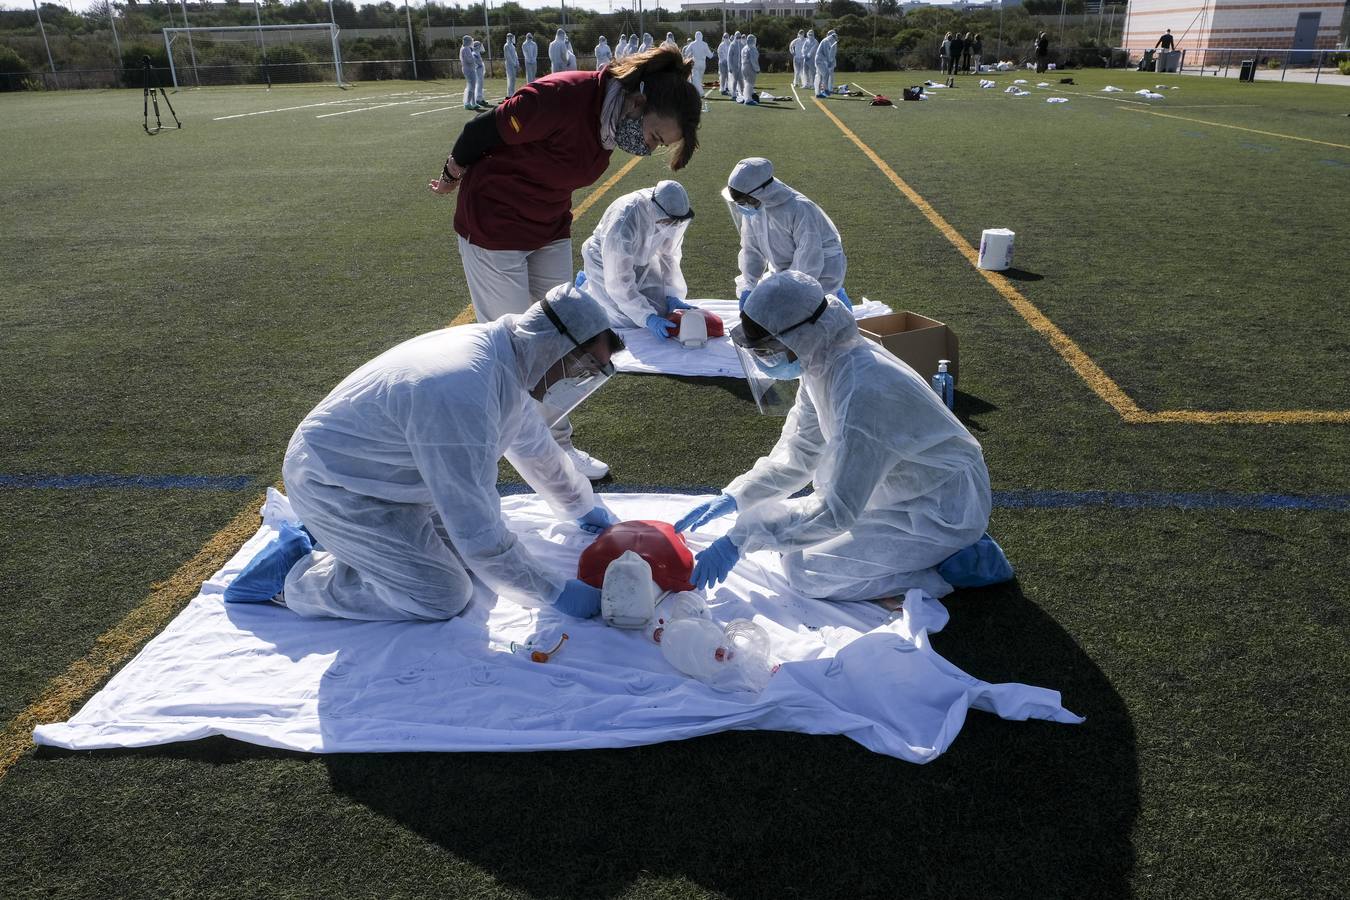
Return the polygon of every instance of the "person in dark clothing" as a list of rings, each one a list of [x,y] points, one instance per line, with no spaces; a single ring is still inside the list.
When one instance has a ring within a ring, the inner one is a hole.
[[[1155,49],[1161,47],[1165,52],[1173,50],[1175,42],[1174,38],[1169,29],[1158,40],[1155,44]]]
[[[951,38],[948,76],[948,82],[949,86],[954,86],[954,77],[957,72],[960,65],[960,61],[965,48],[965,42],[961,33],[957,32]]]
[[[981,35],[977,33],[973,37],[971,48],[971,59],[973,63],[973,68],[976,73],[980,72],[980,67],[982,63],[982,39]]]
[[[963,51],[961,59],[960,72],[967,73],[970,71],[974,40],[974,34],[968,31],[963,38]]]
[[[1049,40],[1046,32],[1041,32],[1038,37],[1035,43],[1035,48],[1036,70],[1039,73],[1044,72],[1048,69],[1049,46]]]

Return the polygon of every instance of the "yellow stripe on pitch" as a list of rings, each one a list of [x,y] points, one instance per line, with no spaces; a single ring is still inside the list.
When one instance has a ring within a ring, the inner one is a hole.
[[[49,683],[38,698],[9,722],[0,733],[0,780],[13,766],[32,746],[32,731],[37,725],[67,720],[75,710],[122,662],[163,629],[200,590],[202,583],[221,567],[258,528],[259,511],[265,499],[264,493],[253,500],[228,524],[209,539],[191,560],[184,564],[165,581],[152,586],[152,592],[117,624],[96,639],[92,648]]]
[[[1120,107],[1122,111],[1136,112],[1199,124],[1236,130],[1277,138],[1310,143],[1346,150],[1350,150],[1350,145],[1341,144],[1279,133],[1271,132],[1230,124],[1220,123],[1146,109],[1140,109],[1132,107]]]
[[[1032,328],[1042,335],[1088,386],[1127,422],[1133,424],[1163,424],[1248,425],[1350,423],[1350,411],[1243,411],[1215,412],[1184,410],[1150,412],[1143,409],[1116,384],[1084,351],[1033,304],[1004,276],[978,267],[978,251],[883,160],[819,100],[815,99],[815,103],[846,137],[850,139],[950,242],[986,281],[990,283]]]

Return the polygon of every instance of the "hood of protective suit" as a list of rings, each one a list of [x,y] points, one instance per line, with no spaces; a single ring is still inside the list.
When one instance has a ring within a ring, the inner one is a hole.
[[[684,217],[690,212],[690,201],[686,190],[681,183],[671,180],[663,180],[656,185],[652,195],[654,201],[665,214],[674,217]]]
[[[472,47],[472,37],[467,35],[462,38],[462,47]]]
[[[703,35],[701,31],[695,31],[695,41],[703,41]]]
[[[564,39],[566,35],[564,29],[557,29],[555,37],[557,39]]]
[[[514,34],[508,33],[506,40],[507,40],[507,43],[514,43],[515,39]]]
[[[524,39],[525,41],[529,42],[533,42],[533,38],[532,33],[527,33]]]
[[[598,44],[607,44],[607,39],[606,37],[602,35],[599,38]]]
[[[756,157],[741,160],[734,168],[728,180],[728,187],[749,195],[759,200],[766,206],[778,206],[792,199],[796,192],[774,176],[773,164],[768,159]]]
[[[815,40],[815,35],[813,29],[807,31],[807,37],[811,40]]]
[[[757,45],[757,38],[753,35],[749,35],[747,38],[748,45],[753,47]]]
[[[852,313],[838,300],[831,296],[826,310],[816,322],[803,325],[780,335],[783,331],[810,317],[819,305],[825,293],[817,280],[801,272],[786,271],[775,273],[762,280],[751,293],[745,304],[744,314],[773,334],[799,358],[807,371],[819,371],[833,357],[862,340]]]
[[[523,384],[528,388],[537,384],[554,364],[577,346],[551,322],[539,303],[534,303],[522,314],[505,317]],[[583,345],[610,327],[607,314],[601,305],[585,291],[568,284],[561,284],[550,290],[546,297],[553,311],[576,340]]]

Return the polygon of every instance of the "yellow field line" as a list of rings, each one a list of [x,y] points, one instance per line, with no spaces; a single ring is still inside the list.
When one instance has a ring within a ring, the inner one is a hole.
[[[582,216],[641,161],[643,157],[635,157],[631,159],[617,172],[603,184],[584,199],[581,204],[571,210],[572,216],[574,221]],[[450,323],[450,327],[455,327],[473,322],[475,318],[472,304],[468,304]]]
[[[994,272],[977,268],[978,252],[921,196],[894,172],[892,168],[816,98],[815,103],[834,123],[920,211],[976,269],[1014,308],[1034,330],[1046,337],[1054,348],[1094,392],[1128,421],[1138,421],[1149,416],[1067,336],[1032,304],[1004,277]]]
[[[36,725],[66,720],[102,681],[129,656],[165,627],[200,590],[202,583],[221,567],[258,528],[258,512],[265,499],[265,494],[254,499],[228,524],[209,539],[191,560],[184,564],[165,581],[152,586],[152,592],[117,624],[96,639],[92,648],[48,684],[39,697],[6,725],[0,735],[0,779],[4,778],[13,765],[32,747],[31,734]]]
[[[990,283],[1032,328],[1042,335],[1088,386],[1127,422],[1133,424],[1307,424],[1350,423],[1350,411],[1248,411],[1214,412],[1183,410],[1151,412],[1142,409],[1070,338],[1017,290],[1006,277],[978,267],[978,252],[920,195],[895,173],[893,169],[816,98],[815,103],[834,123],[920,211],[948,240],[986,281]]]
[[[1246,127],[1198,119],[1160,112],[1150,109],[1136,109],[1132,107],[1122,107],[1119,109],[1189,122],[1242,131],[1260,135],[1315,144],[1346,150],[1350,150],[1350,145],[1341,144],[1279,133],[1270,132]]]

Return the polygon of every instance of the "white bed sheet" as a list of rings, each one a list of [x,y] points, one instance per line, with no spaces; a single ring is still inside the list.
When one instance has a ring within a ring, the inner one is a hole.
[[[891,623],[875,603],[831,604],[800,597],[785,584],[776,553],[750,553],[708,600],[718,622],[751,617],[769,631],[779,668],[761,693],[720,693],[673,670],[647,635],[523,608],[480,591],[462,617],[438,624],[304,619],[274,604],[223,604],[222,590],[292,513],[285,497],[270,491],[262,526],[183,611],[68,722],[42,725],[33,733],[36,743],[78,749],[145,746],[221,735],[263,745],[310,752],[441,751],[509,751],[634,746],[736,729],[846,735],[874,751],[919,763],[933,760],[952,744],[970,708],[991,711],[1007,719],[1039,718],[1078,724],[1053,690],[1017,684],[990,684],[968,675],[935,653],[927,638],[948,620],[944,606],[916,590],[907,595],[902,616]],[[589,537],[570,524],[557,524],[534,494],[502,499],[512,527],[537,555],[570,572]],[[607,494],[605,500],[622,517],[673,520],[699,499],[681,495]],[[532,663],[508,648],[540,629],[561,626],[571,635],[564,649],[547,664]],[[700,548],[726,529],[723,519],[690,541]]]
[[[743,377],[743,372],[729,336],[710,340],[703,348],[686,349],[675,341],[659,339],[645,328],[619,330],[627,348],[612,358],[616,368],[620,372],[707,377]],[[723,321],[727,335],[739,323],[739,308],[736,300],[694,299],[687,302],[718,315]],[[855,318],[859,319],[892,313],[891,307],[878,301],[866,300],[857,303],[854,308]]]

